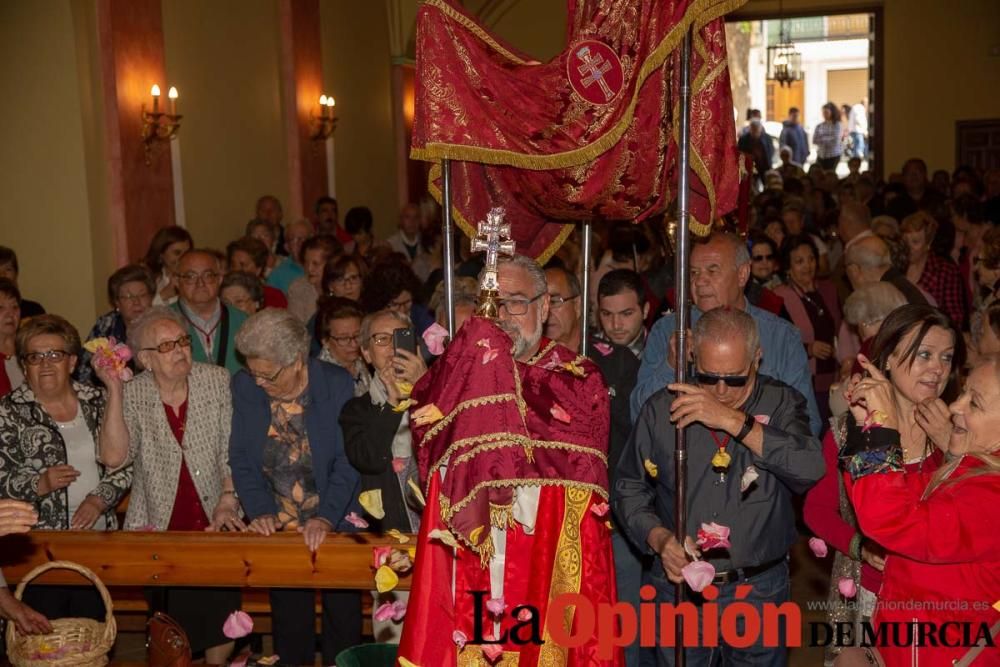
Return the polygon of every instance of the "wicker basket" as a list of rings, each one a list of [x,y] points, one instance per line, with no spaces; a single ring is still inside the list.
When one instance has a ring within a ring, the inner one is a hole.
[[[49,620],[54,632],[46,635],[25,635],[20,633],[13,622],[7,623],[6,638],[8,658],[15,667],[101,667],[108,663],[108,654],[113,646],[117,634],[110,595],[107,589],[94,573],[81,565],[68,561],[54,561],[41,565],[30,572],[20,581],[14,596],[20,601],[27,583],[51,569],[67,569],[78,573],[94,584],[100,593],[106,609],[106,620],[102,623],[92,619],[68,618]]]

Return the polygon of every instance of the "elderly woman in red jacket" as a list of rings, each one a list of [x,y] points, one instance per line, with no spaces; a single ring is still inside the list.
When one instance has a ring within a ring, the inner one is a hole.
[[[858,378],[849,389],[853,417],[840,459],[850,479],[849,492],[863,533],[878,541],[888,551],[875,619],[876,629],[899,633],[905,646],[879,646],[878,651],[888,667],[919,665],[998,665],[997,635],[1000,631],[1000,613],[992,606],[1000,595],[1000,437],[1000,359],[985,359],[970,374],[963,393],[950,407],[953,429],[946,453],[950,459],[930,476],[904,473],[899,427],[902,420],[885,370],[860,357],[867,378]],[[917,628],[923,628],[926,637],[907,642],[907,633],[917,634]]]

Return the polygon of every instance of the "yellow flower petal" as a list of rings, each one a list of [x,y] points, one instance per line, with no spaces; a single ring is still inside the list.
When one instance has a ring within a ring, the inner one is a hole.
[[[105,337],[99,337],[86,342],[83,346],[85,350],[92,353],[92,354],[97,352],[97,350],[108,345],[108,339]]]
[[[720,449],[716,452],[711,461],[712,466],[716,468],[729,468],[731,461],[731,456],[726,452]]]
[[[444,416],[439,408],[434,404],[429,404],[416,409],[412,414],[412,420],[415,425],[420,426],[433,424],[441,420]]]
[[[650,460],[645,458],[644,463],[644,467],[646,471],[652,478],[656,478],[658,475],[658,469],[657,465]]]
[[[410,538],[402,533],[397,529],[391,529],[386,531],[386,535],[395,539],[401,544],[405,544],[409,542]]]
[[[398,660],[400,667],[420,667],[414,663],[403,657],[399,656]]]
[[[426,501],[422,492],[420,488],[414,479],[410,478],[407,481],[408,486],[410,487],[413,492],[415,497],[419,502],[422,506],[426,506]]]
[[[398,405],[393,408],[393,411],[399,413],[404,412],[412,406],[417,404],[413,399],[407,398],[399,403]]]
[[[484,529],[484,526],[478,526],[470,532],[469,537],[471,542],[475,545],[479,545],[480,540],[479,539]]]
[[[563,368],[567,370],[574,375],[581,378],[585,377],[586,374],[583,368],[575,362],[567,362],[562,365]]]
[[[407,551],[411,559],[411,560],[415,560],[416,552],[417,551],[416,546],[410,546]]]
[[[408,397],[412,393],[413,387],[412,383],[404,380],[400,380],[396,382],[396,386],[400,392],[401,396]]]
[[[398,575],[389,567],[383,564],[376,572],[375,577],[376,589],[379,593],[383,593],[391,591],[398,585],[399,579]]]
[[[359,502],[367,513],[376,519],[382,519],[385,515],[381,492],[381,488],[362,492],[359,496]]]
[[[460,546],[449,530],[435,529],[428,533],[428,538],[432,540],[436,539],[440,541],[444,544],[453,548],[457,548]]]

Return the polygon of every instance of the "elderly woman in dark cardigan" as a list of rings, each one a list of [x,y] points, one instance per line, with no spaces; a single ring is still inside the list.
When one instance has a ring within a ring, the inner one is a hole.
[[[246,360],[246,369],[233,377],[233,423],[230,442],[230,462],[235,486],[252,531],[268,536],[278,531],[299,531],[311,552],[317,550],[329,532],[352,530],[345,516],[358,510],[359,476],[345,456],[344,441],[338,421],[343,406],[353,395],[354,381],[344,369],[308,357],[310,338],[305,326],[286,310],[266,309],[250,317],[237,334],[236,347]],[[306,589],[275,589],[270,592],[275,650],[286,664],[314,664],[314,591]],[[332,664],[338,652],[361,641],[360,595],[356,592],[330,591],[323,591],[322,644],[323,664]]]

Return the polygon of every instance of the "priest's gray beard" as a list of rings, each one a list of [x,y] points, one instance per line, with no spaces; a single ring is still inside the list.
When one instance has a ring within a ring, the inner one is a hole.
[[[526,361],[525,356],[527,352],[535,349],[539,342],[544,329],[542,318],[541,308],[536,308],[536,321],[533,335],[529,338],[525,337],[517,323],[507,320],[498,320],[498,325],[503,331],[509,335],[513,342],[512,354],[516,360]]]

